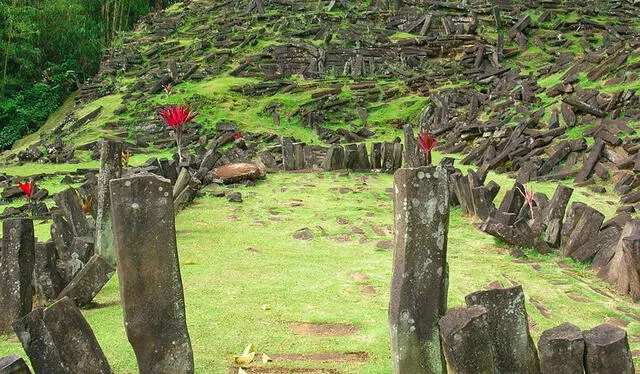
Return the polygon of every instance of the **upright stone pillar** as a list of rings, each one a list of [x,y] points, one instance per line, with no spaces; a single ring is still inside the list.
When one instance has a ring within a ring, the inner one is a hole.
[[[552,247],[555,248],[559,247],[560,243],[563,219],[565,215],[566,208],[574,189],[558,184],[553,196],[546,208],[542,214],[542,222],[546,228],[544,236],[544,240]]]
[[[284,171],[295,170],[294,150],[293,142],[292,138],[287,137],[283,137],[282,142],[282,167]]]
[[[538,345],[541,370],[541,374],[554,374],[558,373],[575,374],[584,374],[584,356],[585,344],[582,332],[579,328],[567,322],[548,330],[544,331],[541,336]]]
[[[394,176],[394,191],[395,243],[389,312],[389,322],[391,335],[393,372],[397,374],[419,374],[446,373],[446,365],[441,346],[438,322],[446,311],[448,282],[448,270],[446,261],[447,239],[449,219],[449,199],[448,176],[446,170],[438,165],[408,169],[399,169]]]
[[[583,332],[585,344],[585,372],[591,374],[631,374],[635,373],[632,357],[629,347],[626,331],[616,326],[608,324],[603,324]]]
[[[63,280],[56,267],[56,249],[54,241],[48,241],[47,243],[35,243],[35,259],[34,272],[36,288],[36,292],[41,300],[46,301],[54,301],[64,287]]]
[[[115,247],[111,216],[109,186],[109,181],[121,177],[122,169],[121,155],[123,148],[122,142],[114,141],[105,139],[102,143],[100,165],[100,170],[98,178],[98,187],[96,199],[97,206],[96,229],[95,252],[99,254],[109,263],[115,264]]]
[[[490,339],[487,317],[487,311],[484,307],[473,306],[475,307],[449,309],[439,323],[445,356],[449,366],[454,374],[494,374],[496,370],[494,362],[494,354],[492,346],[487,343]]]
[[[65,217],[71,228],[74,236],[94,236],[93,229],[94,229],[87,219],[85,214],[82,209],[81,201],[78,197],[78,193],[74,188],[70,188],[55,195],[54,200],[63,212]]]
[[[187,328],[182,284],[179,266],[176,239],[172,187],[168,179],[146,174],[110,181],[111,203],[121,297],[123,305],[126,331],[137,358],[140,374],[194,373],[193,353]]]
[[[405,157],[408,168],[424,166],[429,164],[427,157],[423,151],[417,139],[414,135],[413,128],[411,124],[406,124],[403,129],[404,130],[405,150]]]
[[[3,221],[3,236],[0,255],[0,334],[13,332],[12,323],[30,312],[32,308],[33,298],[31,286],[35,260],[35,253],[34,249],[35,243],[33,222],[31,219],[16,218]]]
[[[528,325],[528,319],[524,303],[524,293],[520,285],[512,288],[487,290],[473,293],[465,297],[467,306],[482,306],[488,311],[487,317],[490,339],[487,343],[493,346],[495,357],[496,373],[540,374],[540,368],[536,348],[530,335]]]

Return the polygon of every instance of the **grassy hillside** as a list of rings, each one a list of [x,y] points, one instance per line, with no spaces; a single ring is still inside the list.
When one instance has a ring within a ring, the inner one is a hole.
[[[577,120],[571,126],[561,114],[557,124],[567,130],[533,152],[527,161],[545,161],[561,142],[583,138],[590,147],[599,139],[593,128],[616,128],[619,145],[607,144],[607,150],[630,156],[640,128],[640,31],[639,6],[630,2],[546,2],[514,2],[500,13],[501,25],[493,9],[483,1],[419,2],[397,11],[382,1],[346,2],[265,1],[264,13],[251,1],[213,2],[197,0],[178,4],[144,19],[133,32],[125,34],[103,62],[100,74],[61,107],[39,131],[17,142],[12,151],[0,154],[0,173],[24,179],[39,173],[48,174],[37,183],[54,194],[68,187],[60,182],[64,174],[83,168],[98,168],[94,143],[106,136],[119,137],[135,148],[131,164],[137,167],[153,156],[171,158],[175,152],[170,131],[158,118],[159,107],[187,103],[200,113],[192,125],[194,140],[187,147],[194,156],[199,152],[198,135],[208,144],[220,135],[219,126],[231,123],[260,141],[257,134],[289,136],[312,145],[329,146],[318,137],[319,129],[356,131],[365,128],[375,133],[363,142],[388,141],[402,135],[401,126],[408,122],[438,132],[439,146],[433,160],[452,155],[463,172],[488,160],[460,162],[486,140],[499,149],[524,122],[534,134],[550,131],[553,116],[564,111],[563,99],[576,97],[607,106],[619,93],[620,97],[601,118],[576,110]],[[273,173],[253,187],[209,185],[191,206],[177,214],[177,236],[189,327],[198,373],[237,373],[231,358],[250,343],[275,361],[253,365],[271,372],[349,373],[390,373],[387,321],[393,238],[392,175],[376,173],[314,173]],[[452,210],[449,237],[449,306],[463,305],[464,296],[497,281],[506,286],[523,284],[531,330],[536,342],[541,332],[568,320],[585,330],[607,321],[627,329],[637,368],[640,364],[640,307],[595,277],[587,265],[525,249],[526,259],[513,258],[509,247],[476,229],[477,222]],[[116,276],[83,311],[116,373],[137,373],[134,354],[126,339]],[[624,172],[614,161],[603,157],[600,164],[612,173],[608,178],[593,177],[592,183],[608,188],[606,193],[595,193],[586,186],[577,187],[571,200],[585,202],[610,218],[616,214],[620,196],[612,188]],[[495,201],[500,201],[524,162],[515,157],[492,169],[486,178],[503,186]],[[43,163],[50,144],[59,139],[76,150],[70,163]],[[557,182],[573,186],[573,174],[559,181],[529,181],[528,186],[551,197]],[[0,336],[0,356],[23,351],[15,336]],[[212,195],[219,189],[242,192],[244,202],[238,205]],[[38,163],[21,160],[18,153],[35,146],[45,154]],[[580,169],[591,148],[575,153],[575,166],[563,160],[557,168]],[[345,324],[321,336],[305,335],[317,324]],[[508,34],[528,15],[532,24],[522,30],[524,45]],[[36,236],[42,241],[49,238],[50,220],[36,221]],[[18,208],[27,201],[19,197],[4,204]],[[329,358],[303,356],[317,353],[335,353]],[[258,152],[274,144],[258,143]]]

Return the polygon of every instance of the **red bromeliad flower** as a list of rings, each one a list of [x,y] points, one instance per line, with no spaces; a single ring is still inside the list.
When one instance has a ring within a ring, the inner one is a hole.
[[[242,131],[238,131],[234,133],[233,136],[235,140],[242,139],[244,137],[244,133]]]
[[[176,142],[178,150],[178,156],[182,162],[181,146],[182,140],[182,131],[184,124],[189,122],[198,115],[198,113],[190,111],[190,107],[180,105],[167,108],[160,111],[160,115],[162,116],[165,123],[174,130]]]
[[[199,113],[191,112],[189,106],[180,106],[166,108],[160,111],[160,114],[163,118],[166,124],[173,129],[176,133],[181,131],[183,125],[191,121]]]
[[[437,143],[437,139],[430,135],[428,132],[424,131],[418,136],[418,140],[420,144],[421,148],[426,156],[429,158],[431,150],[435,147]]]
[[[32,179],[30,181],[23,183],[19,181],[18,182],[19,187],[24,193],[30,201],[33,192],[34,192],[35,183]]]
[[[524,191],[518,187],[517,186],[518,190],[525,199],[526,203],[528,204],[530,208],[531,217],[533,220],[534,216],[533,210],[534,196],[534,192],[532,188],[524,186]]]

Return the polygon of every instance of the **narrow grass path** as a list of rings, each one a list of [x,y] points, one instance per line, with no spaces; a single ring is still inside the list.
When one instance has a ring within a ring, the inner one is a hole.
[[[390,192],[393,176],[384,174],[351,174],[347,176],[325,172],[321,174],[274,174],[251,188],[239,187],[244,203],[229,203],[226,199],[211,197],[211,188],[188,209],[177,215],[177,233],[189,328],[195,355],[197,373],[227,373],[232,364],[231,355],[240,353],[247,344],[252,343],[257,352],[276,357],[280,354],[368,352],[366,362],[319,362],[280,360],[256,366],[298,368],[318,368],[317,373],[329,372],[370,374],[391,372],[387,328],[387,309],[391,271],[392,252],[385,248],[393,238],[392,202]],[[536,341],[543,330],[568,320],[585,330],[605,321],[626,324],[634,350],[640,349],[640,308],[629,299],[617,296],[582,265],[566,262],[559,266],[558,256],[539,256],[529,252],[529,261],[516,260],[491,237],[474,228],[473,223],[456,209],[452,212],[449,236],[449,306],[464,304],[464,296],[496,280],[508,286],[515,282],[524,286],[533,336]],[[96,297],[94,306],[83,311],[116,373],[137,373],[135,358],[126,338],[119,301],[117,276]],[[338,337],[297,335],[290,329],[296,322],[317,323],[340,323],[358,327],[354,335]],[[0,355],[23,352],[15,336],[0,337]],[[294,239],[294,235],[304,231],[312,240]]]

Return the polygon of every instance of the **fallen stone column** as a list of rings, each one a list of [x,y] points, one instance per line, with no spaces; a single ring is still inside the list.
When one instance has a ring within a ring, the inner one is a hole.
[[[115,272],[115,268],[108,263],[101,255],[94,255],[74,277],[70,283],[62,290],[58,297],[61,298],[67,296],[73,300],[78,307],[80,307],[90,302],[95,296],[110,279]]]
[[[528,320],[524,302],[524,295],[521,285],[512,288],[496,289],[475,292],[465,297],[468,306],[482,306],[488,311],[487,318],[490,335],[490,341],[495,353],[496,373],[536,374],[541,373],[536,348],[529,333]]]
[[[170,181],[153,175],[138,175],[110,181],[111,203],[121,297],[123,305],[127,335],[136,355],[140,374],[194,373],[193,353],[187,328],[182,284],[178,259],[172,191]]]
[[[541,371],[541,374],[555,374],[559,373],[574,374],[584,374],[584,368],[583,361],[585,345],[583,336],[580,329],[571,323],[565,323],[543,332],[538,343],[538,347]]]
[[[396,232],[389,312],[389,323],[391,336],[393,372],[397,374],[430,373],[446,373],[446,366],[441,346],[438,322],[445,312],[447,303],[448,270],[446,261],[447,239],[449,219],[449,192],[447,171],[439,165],[408,169],[399,169],[394,176],[394,212]]]
[[[27,314],[32,310],[33,297],[31,285],[35,261],[35,243],[33,221],[30,219],[16,218],[3,221],[3,236],[0,255],[0,334],[12,332],[12,323]]]
[[[31,372],[23,359],[19,355],[14,354],[0,358],[0,374],[31,374]]]
[[[491,345],[486,343],[490,340],[487,318],[487,310],[482,307],[475,307],[449,309],[439,323],[444,353],[449,367],[457,374],[492,374],[496,372],[493,349]]]
[[[113,373],[102,350],[99,345],[91,328],[74,303],[68,298],[63,298],[47,308],[37,308],[16,322],[13,327],[20,340],[36,374],[63,374],[74,373],[109,374]]]
[[[123,146],[122,142],[109,140],[105,139],[102,143],[101,149],[100,170],[98,177],[98,185],[96,199],[97,206],[96,227],[95,252],[99,254],[107,260],[110,264],[115,264],[115,246],[113,232],[111,222],[111,216],[109,186],[109,181],[121,177],[122,169],[121,155],[123,150]]]

